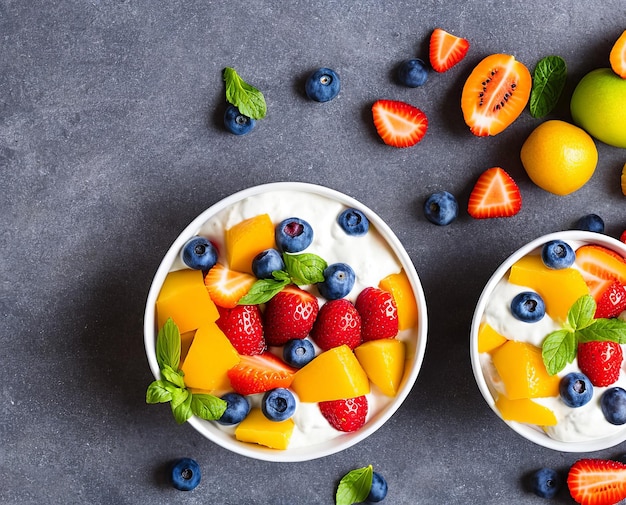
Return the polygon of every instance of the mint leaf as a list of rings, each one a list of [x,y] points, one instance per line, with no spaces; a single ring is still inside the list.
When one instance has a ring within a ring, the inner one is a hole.
[[[159,331],[157,336],[156,349],[156,356],[160,370],[167,366],[177,371],[180,362],[181,342],[180,333],[178,327],[170,317]]]
[[[253,119],[261,119],[265,117],[267,109],[266,103],[263,95],[259,90],[245,82],[232,67],[228,67],[224,69],[223,76],[226,86],[226,100],[237,108],[240,113]]]
[[[550,333],[544,340],[542,347],[542,356],[547,371],[549,375],[555,375],[562,370],[565,366],[573,361],[576,356],[577,346],[576,336],[571,330],[563,329]]]
[[[611,341],[620,344],[626,344],[626,321],[618,319],[607,319],[601,318],[594,321],[594,323],[576,332],[579,342],[600,341]]]
[[[185,389],[180,389],[177,391],[181,391],[180,397],[176,399],[175,403],[174,398],[170,404],[173,414],[177,423],[182,424],[188,420],[193,414],[191,408],[192,398],[192,394]]]
[[[146,403],[151,404],[162,403],[166,403],[172,400],[172,395],[170,391],[164,381],[153,381],[149,386],[146,393]]]
[[[283,259],[287,271],[296,285],[306,285],[324,281],[323,271],[328,266],[325,260],[315,254],[309,253],[304,253],[300,254],[283,254]]]
[[[184,388],[177,388],[171,391],[172,395],[172,399],[171,402],[172,408],[175,408],[186,401],[190,394],[188,390]]]
[[[370,465],[363,468],[352,470],[341,479],[336,494],[336,505],[350,505],[363,502],[367,497],[371,489],[373,476],[373,467]]]
[[[284,280],[272,279],[260,279],[255,282],[250,289],[247,294],[242,297],[238,302],[238,304],[245,305],[260,304],[265,303],[271,299],[287,285],[290,284],[290,280],[288,276]]]
[[[194,415],[206,420],[219,420],[227,408],[227,402],[215,396],[208,394],[192,394],[191,409]]]
[[[571,329],[576,330],[580,330],[594,323],[594,316],[596,309],[596,303],[594,299],[591,295],[583,295],[569,308],[567,319],[568,323]]]
[[[183,388],[185,387],[183,376],[183,372],[180,370],[177,371],[173,369],[168,365],[165,365],[161,370],[161,374],[163,378],[178,387]]]
[[[566,62],[559,56],[546,56],[539,61],[536,66],[533,73],[533,83],[529,101],[529,107],[531,116],[535,118],[540,118],[551,112],[557,104],[563,90],[566,81],[567,73]]]

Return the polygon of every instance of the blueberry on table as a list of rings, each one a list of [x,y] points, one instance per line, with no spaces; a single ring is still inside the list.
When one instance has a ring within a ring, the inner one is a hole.
[[[239,112],[238,108],[231,104],[226,110],[224,116],[224,125],[229,132],[238,135],[244,135],[252,131],[256,124],[256,120],[244,115]]]
[[[200,483],[201,477],[201,472],[200,467],[196,461],[190,458],[181,458],[173,463],[171,467],[170,478],[172,485],[177,489],[183,491],[189,491],[194,489]]]
[[[343,298],[349,294],[354,285],[356,277],[353,269],[347,263],[335,263],[326,267],[323,272],[324,280],[316,285],[321,295],[328,300],[334,300]]]
[[[425,62],[418,58],[406,60],[399,65],[397,72],[397,79],[400,84],[409,87],[418,87],[423,85],[426,83],[428,76],[428,71]]]
[[[562,240],[552,240],[543,245],[541,254],[542,260],[545,266],[551,269],[562,269],[570,267],[575,262],[575,253],[571,246]]]
[[[295,368],[301,368],[312,360],[315,356],[315,349],[312,343],[306,339],[292,339],[285,344],[283,348],[283,358],[285,362]]]
[[[279,270],[284,270],[285,268],[284,262],[280,253],[277,249],[270,248],[259,253],[252,261],[252,270],[255,276],[260,279],[269,279],[273,278],[272,272]]]
[[[593,386],[590,380],[584,373],[572,372],[563,377],[560,382],[559,387],[560,396],[563,402],[568,406],[572,408],[578,408],[588,403],[591,399],[593,395]]]
[[[357,209],[350,208],[341,212],[337,218],[337,222],[346,234],[353,236],[360,236],[366,234],[369,228],[369,222],[364,213]]]
[[[575,229],[600,233],[604,233],[605,226],[602,218],[596,214],[587,214],[579,219],[576,223]]]
[[[386,496],[388,491],[388,486],[386,480],[378,472],[373,472],[372,479],[372,485],[369,493],[366,500],[368,502],[379,502],[383,500]]]
[[[270,421],[283,421],[288,419],[295,413],[296,405],[296,401],[292,393],[287,388],[276,388],[266,392],[263,397],[261,407],[262,412]]]
[[[326,102],[331,100],[336,97],[340,90],[340,79],[336,72],[328,68],[323,67],[312,73],[307,79],[305,85],[305,92],[310,99],[320,102]]]
[[[606,390],[602,395],[600,401],[601,409],[606,420],[610,423],[616,425],[621,425],[626,424],[626,390],[620,387],[613,387]]]
[[[183,247],[182,252],[182,260],[189,268],[199,270],[209,270],[217,263],[218,255],[216,250],[212,243],[207,238],[197,236],[188,240]]]
[[[441,191],[430,194],[424,203],[424,213],[426,218],[431,222],[440,226],[444,226],[449,224],[457,218],[459,210],[458,203],[455,197],[450,193],[446,191]]]
[[[530,291],[522,292],[515,296],[511,302],[510,308],[513,316],[517,319],[524,322],[533,323],[542,319],[545,314],[545,303],[538,293]]]
[[[250,411],[251,406],[249,402],[244,396],[233,392],[224,394],[221,398],[222,400],[226,401],[227,405],[226,409],[222,415],[217,421],[219,424],[226,425],[234,425],[239,423],[245,419]]]
[[[560,490],[563,484],[563,480],[556,470],[548,468],[541,468],[532,474],[530,478],[530,482],[532,490],[538,497],[550,499],[555,497]]]
[[[313,230],[310,224],[306,221],[297,217],[293,217],[284,220],[276,227],[275,234],[275,239],[277,247],[283,252],[292,253],[299,252],[307,248],[311,243],[313,239]]]

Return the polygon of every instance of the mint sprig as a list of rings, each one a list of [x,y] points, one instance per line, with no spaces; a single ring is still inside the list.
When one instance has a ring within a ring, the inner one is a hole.
[[[366,467],[357,469],[351,471],[342,478],[338,486],[336,494],[336,505],[352,505],[356,503],[360,503],[365,501],[371,489],[373,477],[373,467],[370,465]]]
[[[582,342],[601,341],[610,341],[626,345],[626,322],[619,319],[594,318],[596,303],[592,295],[584,295],[577,300],[568,311],[567,321],[563,328],[550,333],[544,340],[542,346],[542,356],[547,372],[551,375],[555,375],[576,359],[578,344]]]
[[[228,67],[224,69],[223,76],[226,88],[226,100],[237,108],[240,113],[253,119],[261,119],[265,117],[267,110],[266,102],[262,93],[256,88],[245,82],[237,73],[234,68]]]
[[[567,72],[566,64],[563,58],[559,56],[546,56],[539,61],[536,66],[533,73],[533,82],[529,102],[530,115],[535,118],[540,118],[551,112],[557,104],[566,82]]]

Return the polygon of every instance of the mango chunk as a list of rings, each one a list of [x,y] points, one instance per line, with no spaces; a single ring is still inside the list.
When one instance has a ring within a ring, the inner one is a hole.
[[[510,269],[509,281],[513,284],[529,287],[538,293],[544,300],[546,307],[546,311],[551,318],[558,322],[563,323],[567,320],[567,312],[577,299],[590,293],[589,289],[581,273],[572,267],[559,270],[550,269],[544,265],[540,255],[527,255],[515,263]]]
[[[496,401],[495,405],[504,420],[532,424],[540,426],[553,426],[557,424],[557,420],[553,411],[546,407],[535,402],[530,399],[521,399],[511,400],[502,394]]]
[[[181,368],[184,373],[185,385],[190,388],[206,391],[225,391],[230,389],[230,382],[227,376],[227,371],[237,364],[240,359],[239,355],[228,339],[215,323],[210,323],[197,329]]]
[[[500,334],[484,321],[479,327],[478,340],[478,353],[490,352],[503,344],[507,341],[507,338]]]
[[[379,283],[379,288],[391,293],[396,303],[398,316],[398,324],[399,330],[409,329],[417,326],[418,316],[417,305],[412,287],[408,278],[404,270],[398,273],[391,274],[384,278]]]
[[[395,339],[379,339],[366,342],[355,348],[354,352],[359,362],[365,371],[370,381],[374,384],[386,395],[391,397],[396,396],[402,379],[404,374],[406,349],[403,341]]]
[[[239,424],[235,430],[235,436],[238,441],[259,444],[274,449],[284,450],[287,449],[294,429],[294,421],[290,418],[284,421],[277,422],[267,419],[259,408],[253,408],[246,418]]]
[[[493,351],[492,360],[495,367],[505,386],[507,397],[511,400],[552,396],[558,396],[560,379],[557,375],[551,376],[547,372],[542,358],[541,349],[531,344],[510,340]]]
[[[160,329],[170,316],[177,325],[181,334],[195,330],[201,326],[214,322],[219,318],[219,314],[206,289],[201,270],[184,269],[168,273],[166,277],[157,299],[156,304],[157,324]]]
[[[317,402],[351,398],[367,394],[371,391],[368,377],[350,347],[344,344],[321,353],[309,363],[295,373],[291,387],[302,402]]]
[[[267,213],[259,215],[242,221],[225,231],[225,240],[228,265],[231,270],[252,274],[252,261],[256,255],[268,248],[275,248],[275,229],[270,217]]]

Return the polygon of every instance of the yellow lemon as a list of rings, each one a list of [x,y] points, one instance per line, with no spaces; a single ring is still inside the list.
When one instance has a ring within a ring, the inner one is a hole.
[[[530,179],[538,186],[547,191],[561,196],[569,194],[579,189],[588,182],[595,170],[598,159],[598,154],[596,146],[593,140],[583,129],[566,122],[558,120],[550,120],[541,124],[531,133],[522,146],[520,155],[522,163]]]

